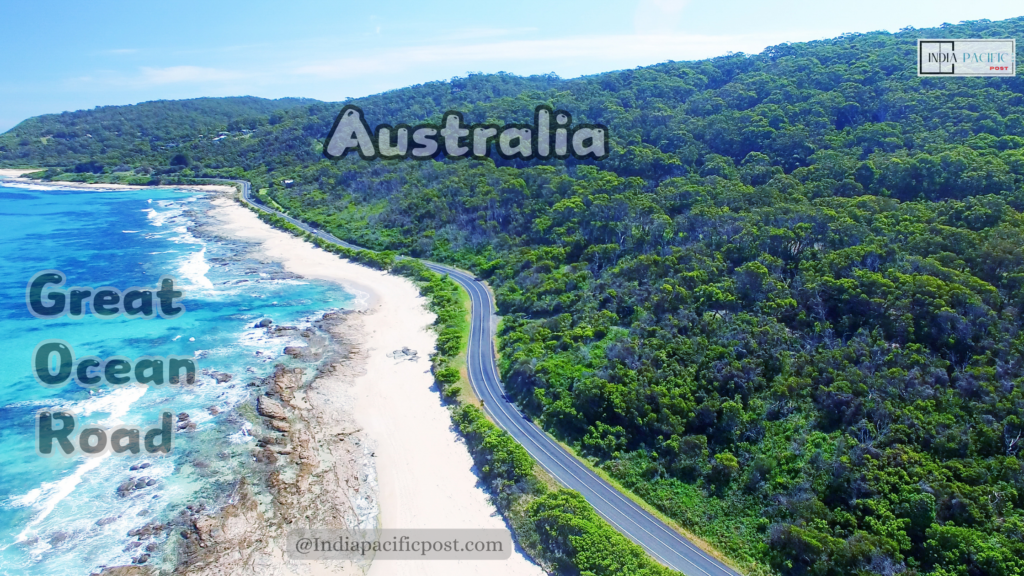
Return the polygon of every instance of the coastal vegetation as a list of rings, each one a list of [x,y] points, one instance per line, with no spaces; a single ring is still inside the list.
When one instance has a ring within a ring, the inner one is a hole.
[[[494,425],[475,404],[461,401],[461,376],[454,359],[465,351],[468,328],[461,288],[447,276],[432,271],[415,259],[400,259],[366,250],[355,250],[334,244],[312,235],[277,215],[254,209],[260,218],[278,228],[291,232],[324,249],[354,261],[409,278],[417,283],[430,308],[436,315],[437,353],[432,356],[432,369],[439,391],[451,404],[453,420],[469,449],[499,508],[514,528],[517,540],[535,559],[560,573],[591,574],[595,576],[666,576],[674,573],[655,562],[638,546],[616,531],[598,515],[579,493],[566,489],[550,490],[547,484],[537,473],[533,459],[511,436]]]
[[[856,35],[692,62],[675,62],[575,79],[478,74],[348,101],[377,121],[439,122],[446,110],[458,110],[472,123],[529,122],[539,103],[573,112],[574,121],[608,125],[611,151],[607,160],[446,160],[423,162],[322,158],[322,143],[341,105],[304,102],[265,113],[242,127],[233,119],[195,133],[176,132],[174,147],[56,133],[59,121],[44,116],[0,136],[0,164],[46,167],[39,177],[167,178],[244,177],[290,214],[381,255],[342,254],[387,269],[402,269],[440,295],[452,289],[397,254],[455,264],[473,271],[493,285],[502,322],[499,337],[502,376],[511,397],[536,421],[637,496],[710,543],[749,572],[791,575],[928,574],[937,576],[1024,574],[1024,343],[1024,78],[918,78],[915,69],[916,38],[1010,38],[1024,36],[1024,18]],[[639,556],[573,494],[539,488],[515,450],[470,406],[454,411],[486,478],[529,522],[515,523],[521,542],[536,544],[553,564],[587,573],[655,572],[658,566],[624,567]],[[84,111],[78,125],[89,134],[106,120]],[[140,114],[132,121],[157,129],[163,121]],[[438,366],[442,386],[455,376]]]

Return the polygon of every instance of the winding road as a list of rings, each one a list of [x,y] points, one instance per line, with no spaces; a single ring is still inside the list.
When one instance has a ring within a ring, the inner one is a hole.
[[[600,515],[620,532],[642,547],[659,562],[688,576],[739,576],[735,572],[655,517],[594,473],[526,417],[510,402],[506,400],[496,364],[494,321],[495,308],[491,293],[485,284],[468,272],[433,262],[422,261],[427,267],[437,272],[447,274],[468,292],[472,305],[470,334],[467,353],[467,367],[471,384],[476,395],[483,401],[484,409],[494,422],[519,442],[540,465],[563,485],[581,493]],[[363,249],[253,200],[249,183],[244,181],[231,181],[242,186],[242,200],[258,209],[277,214],[297,226],[325,240],[354,249]]]

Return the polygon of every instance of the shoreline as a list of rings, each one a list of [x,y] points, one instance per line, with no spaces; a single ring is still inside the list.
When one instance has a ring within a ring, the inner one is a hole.
[[[409,280],[344,260],[288,233],[272,228],[236,201],[223,196],[213,201],[216,207],[207,217],[222,221],[220,231],[233,238],[259,243],[262,254],[302,277],[335,282],[347,290],[367,293],[367,306],[358,317],[363,326],[355,343],[366,355],[364,372],[340,392],[372,447],[377,476],[381,528],[508,528],[480,483],[466,445],[453,428],[450,417],[433,382],[427,351],[433,351],[436,336],[430,328],[436,316],[427,310],[417,287]],[[516,550],[508,561],[379,561],[372,564],[367,576],[451,575],[502,574],[520,576],[545,574],[542,569]],[[418,352],[415,356],[398,358],[393,352],[407,347]]]
[[[232,186],[226,185],[177,185],[143,186],[112,183],[57,182],[36,180],[22,177],[23,174],[34,172],[39,170],[11,169],[0,169],[0,184],[5,184],[17,187],[30,187],[59,188],[89,190],[135,190],[158,189],[173,189],[187,191],[224,192],[232,193],[237,190]]]
[[[293,429],[261,453],[274,452],[282,462],[300,465],[297,480],[272,472],[266,485],[242,477],[227,506],[213,514],[191,513],[177,522],[190,533],[177,556],[184,563],[174,572],[194,576],[217,576],[257,572],[269,574],[363,574],[349,563],[290,561],[284,551],[284,539],[290,527],[341,528],[346,519],[337,512],[352,509],[351,492],[375,501],[378,528],[422,529],[443,528],[509,529],[477,475],[472,458],[436,388],[428,355],[435,350],[434,314],[428,311],[417,286],[410,280],[348,261],[264,222],[233,198],[237,191],[231,186],[170,186],[171,190],[221,192],[209,200],[215,207],[195,222],[211,233],[252,245],[250,257],[279,263],[287,271],[304,278],[331,282],[358,296],[361,307],[326,326],[336,344],[325,354],[327,371],[322,368],[308,384],[279,384],[279,375],[268,378],[268,394],[286,409]],[[546,572],[516,548],[510,559],[502,561],[375,561],[366,576],[473,575],[482,573],[515,576],[540,576]],[[12,170],[0,170],[0,185],[115,190],[147,190],[155,187],[80,183],[42,183],[12,176]],[[107,567],[105,576],[153,575],[155,565]],[[272,433],[278,420],[264,418],[264,430]],[[359,464],[361,452],[368,457],[369,475]],[[329,501],[307,497],[310,487]],[[393,353],[405,348],[417,351],[411,356]]]
[[[213,405],[204,409],[215,417],[219,414],[227,434],[242,428],[245,441],[231,443],[241,448],[229,457],[242,459],[232,475],[219,478],[219,485],[184,502],[128,532],[126,551],[137,550],[129,565],[100,566],[103,575],[136,576],[172,573],[187,576],[218,576],[253,573],[295,576],[302,574],[363,576],[365,568],[346,562],[299,562],[284,553],[286,537],[292,528],[309,525],[331,529],[372,528],[377,524],[378,510],[374,467],[367,437],[354,425],[351,411],[335,393],[363,371],[365,356],[357,345],[361,325],[358,311],[313,299],[310,314],[298,319],[261,314],[259,338],[277,350],[269,365],[263,348],[255,352],[255,359],[241,362],[241,367],[262,365],[261,371],[233,370],[234,374],[211,372],[217,384],[227,382],[244,387],[244,400],[229,407]],[[262,256],[259,244],[229,238],[219,231],[219,221],[209,217],[213,195],[202,195],[202,209],[185,209],[189,232],[206,246],[220,245],[216,260],[244,275],[267,272],[270,278],[296,278],[294,274],[284,273],[280,264]],[[188,475],[209,467],[209,460],[194,452],[184,452],[176,470]],[[217,443],[228,438],[218,435],[207,439]],[[228,458],[223,451],[214,457]]]

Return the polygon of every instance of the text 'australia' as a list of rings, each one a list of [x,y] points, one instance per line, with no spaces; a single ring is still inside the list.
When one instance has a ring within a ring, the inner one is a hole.
[[[535,108],[534,125],[518,124],[497,125],[485,123],[466,125],[461,112],[451,111],[445,113],[441,125],[422,124],[416,126],[379,124],[372,131],[359,106],[345,105],[324,142],[323,154],[330,159],[338,159],[355,150],[364,160],[409,158],[426,160],[437,157],[441,151],[448,158],[489,158],[493,146],[499,156],[505,159],[564,159],[572,156],[581,159],[604,159],[608,154],[608,130],[604,125],[586,124],[573,126],[570,113],[542,105]]]

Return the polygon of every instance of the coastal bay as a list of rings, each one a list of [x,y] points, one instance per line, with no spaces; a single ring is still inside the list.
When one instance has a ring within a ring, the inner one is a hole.
[[[299,328],[277,324],[246,329],[261,345],[254,362],[264,365],[283,350],[269,376],[257,377],[267,368],[235,367],[241,377],[206,369],[198,389],[215,390],[223,379],[232,390],[248,380],[249,399],[209,406],[205,413],[180,422],[190,439],[223,442],[234,426],[243,425],[242,443],[228,451],[191,447],[174,467],[161,466],[162,482],[211,482],[211,461],[228,459],[236,471],[220,470],[219,485],[233,488],[201,491],[148,518],[133,520],[106,512],[80,522],[95,524],[120,541],[129,535],[124,550],[134,559],[153,557],[147,564],[100,564],[105,575],[149,574],[171,570],[187,575],[264,574],[360,574],[367,570],[370,576],[453,574],[541,575],[544,571],[517,550],[508,561],[376,561],[373,566],[289,560],[284,550],[286,533],[293,527],[504,528],[504,523],[476,476],[471,456],[456,431],[434,385],[428,356],[434,349],[433,315],[411,281],[338,258],[293,236],[270,227],[232,199],[233,187],[205,186],[177,190],[202,192],[201,206],[187,203],[175,222],[177,234],[186,232],[207,247],[183,261],[193,288],[242,282],[238,275],[210,276],[210,263],[222,273],[234,268],[265,277],[335,285],[352,298],[341,312],[333,302],[304,301],[303,309],[321,309]],[[21,178],[22,169],[0,172],[7,186],[40,191],[140,192],[148,197],[153,188],[73,183],[43,183]],[[121,480],[115,502],[131,503],[141,496]],[[28,544],[60,541],[62,531],[49,536],[29,534]],[[277,419],[264,413],[263,397],[282,410]],[[201,257],[216,245],[222,250],[208,262]],[[180,210],[176,201],[166,200],[166,207]],[[305,346],[293,346],[299,331]],[[32,500],[23,495],[12,497],[15,502]],[[122,236],[132,238],[136,231],[127,229]]]

